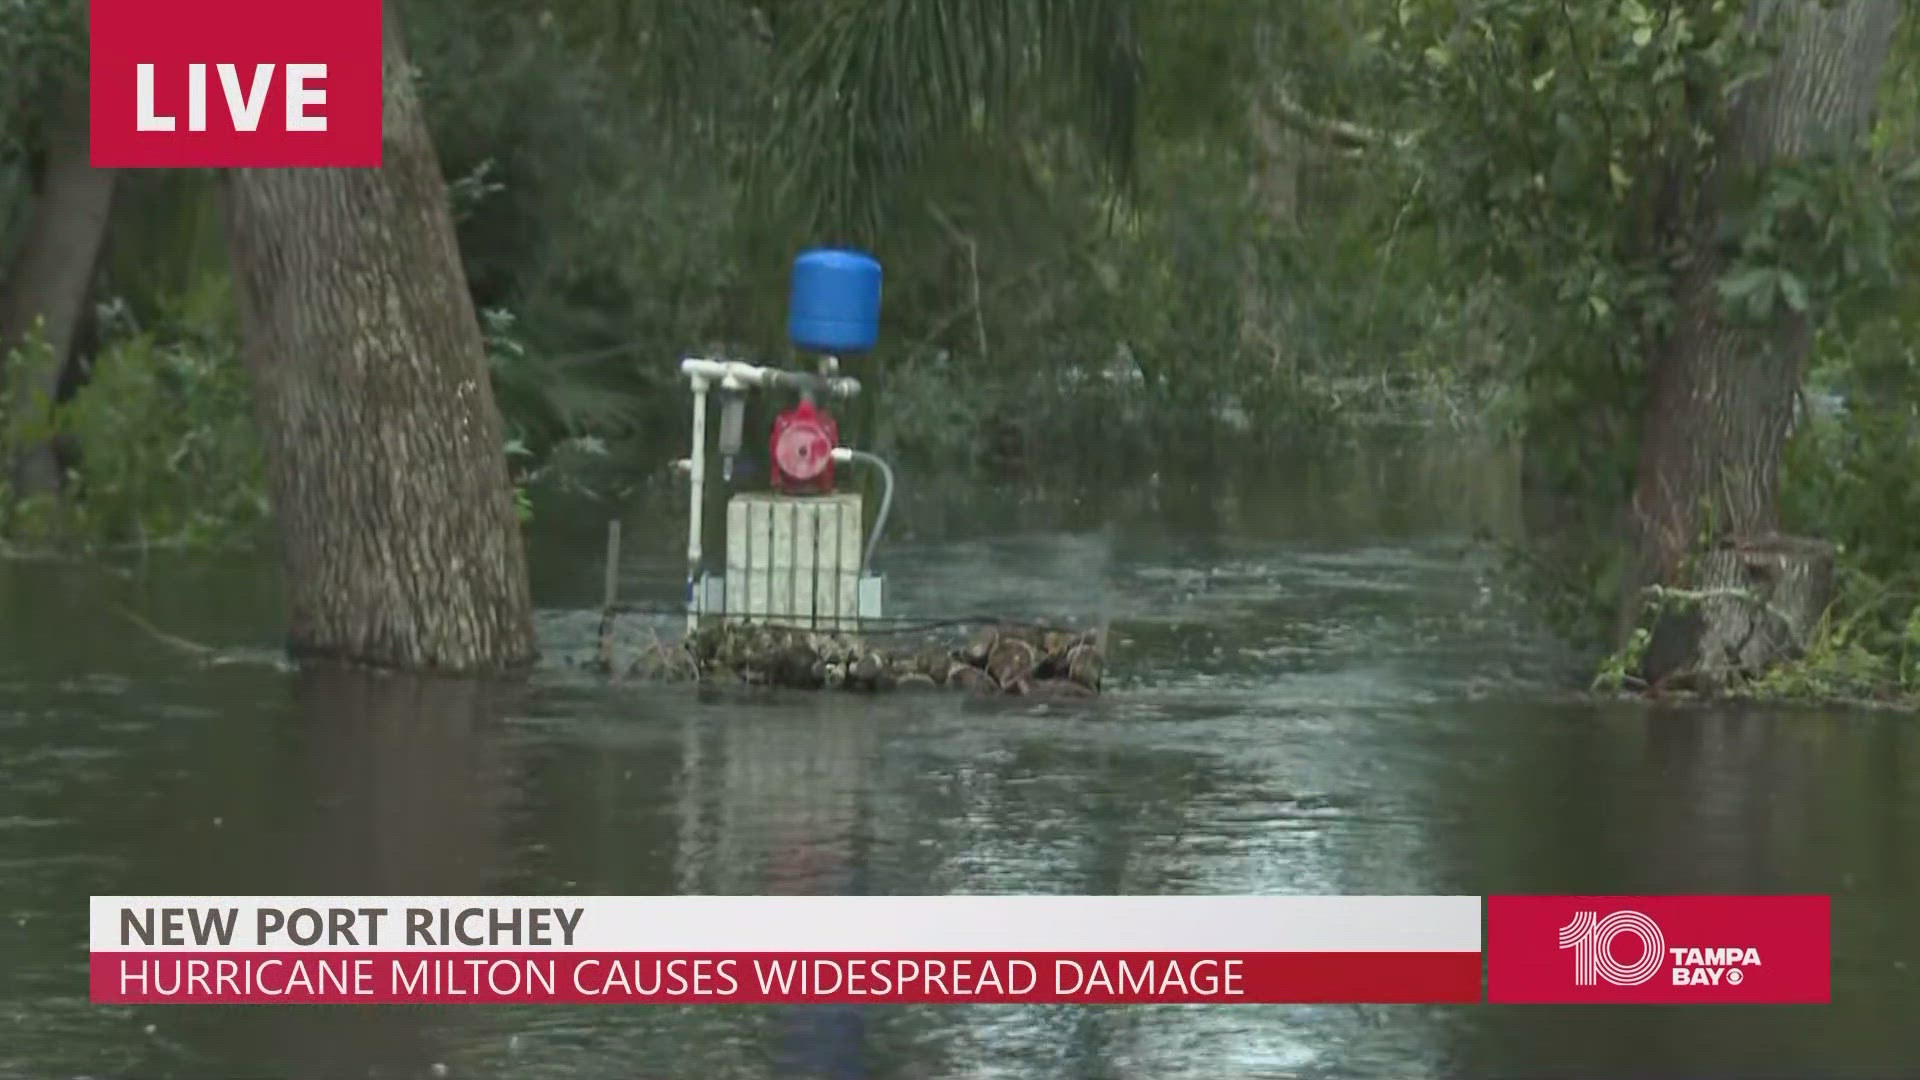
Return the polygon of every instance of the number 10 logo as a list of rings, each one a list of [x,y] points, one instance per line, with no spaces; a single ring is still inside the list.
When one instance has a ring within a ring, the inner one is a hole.
[[[1665,950],[1662,932],[1652,920],[1640,912],[1623,910],[1614,912],[1601,919],[1592,911],[1577,912],[1570,923],[1559,931],[1560,948],[1574,950],[1575,985],[1594,986],[1599,978],[1615,986],[1635,986],[1647,982],[1662,966]],[[1611,948],[1613,941],[1623,933],[1639,938],[1643,950],[1639,959],[1630,964],[1623,964],[1613,958]]]

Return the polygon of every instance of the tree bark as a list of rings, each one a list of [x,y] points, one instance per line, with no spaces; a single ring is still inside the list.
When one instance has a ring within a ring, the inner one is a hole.
[[[1715,238],[1728,186],[1736,177],[1820,152],[1850,149],[1869,126],[1879,80],[1898,15],[1898,0],[1852,0],[1830,7],[1813,0],[1752,0],[1746,15],[1749,27],[1772,26],[1784,31],[1784,47],[1766,74],[1743,89],[1731,104],[1715,175],[1709,179],[1693,242],[1694,258],[1680,285],[1675,328],[1651,363],[1651,391],[1629,519],[1637,553],[1625,577],[1618,627],[1622,642],[1640,617],[1648,585],[1687,586],[1690,558],[1727,537],[1772,535],[1776,528],[1779,465],[1812,340],[1812,327],[1805,315],[1786,310],[1765,324],[1738,321],[1724,312],[1715,281],[1724,269]]]
[[[1254,168],[1249,181],[1251,195],[1262,214],[1283,231],[1291,233],[1298,229],[1298,197],[1301,167],[1305,152],[1304,141],[1295,129],[1281,120],[1275,100],[1284,100],[1284,92],[1276,88],[1263,86],[1250,91],[1247,108],[1247,122],[1252,145]]]
[[[466,672],[517,667],[536,657],[525,561],[504,454],[503,424],[492,395],[482,339],[457,248],[445,185],[417,96],[392,0],[385,7],[383,168],[240,170],[227,177],[226,201],[246,360],[283,547],[292,653],[391,667]]]
[[[15,409],[32,410],[52,406],[72,355],[76,333],[86,311],[110,217],[117,172],[90,167],[88,95],[84,79],[67,89],[57,121],[51,126],[35,186],[36,201],[25,234],[15,251],[0,290],[0,364],[13,368],[5,373]],[[62,478],[51,439],[36,438],[14,448],[15,459],[8,463],[16,497],[57,493]],[[32,339],[38,323],[49,351],[34,364],[17,363],[12,354]],[[5,418],[10,424],[22,420],[18,415]]]
[[[1828,543],[1791,537],[1732,538],[1700,556],[1690,589],[1663,597],[1637,677],[1652,690],[1724,691],[1761,675],[1779,661],[1803,655],[1832,599],[1836,550]]]

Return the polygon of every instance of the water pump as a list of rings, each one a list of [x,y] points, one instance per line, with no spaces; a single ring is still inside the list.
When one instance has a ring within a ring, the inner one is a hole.
[[[780,414],[774,422],[771,440],[772,486],[775,491],[791,494],[826,494],[833,490],[834,475],[832,453],[838,446],[838,423],[828,414],[816,408],[811,395],[804,395],[797,406]]]
[[[815,249],[802,253],[794,263],[789,308],[789,338],[795,349],[822,355],[822,374],[830,375],[838,370],[838,356],[868,352],[877,342],[881,275],[879,263],[863,253],[837,249]],[[774,490],[792,494],[831,494],[834,480],[832,454],[838,446],[838,422],[820,406],[811,393],[803,393],[799,404],[776,417],[771,439],[771,477]]]
[[[694,394],[692,455],[677,464],[691,478],[692,496],[688,526],[689,628],[707,616],[773,625],[849,630],[880,614],[881,580],[868,569],[892,503],[892,468],[872,454],[840,445],[838,424],[822,403],[859,393],[859,381],[839,375],[839,357],[868,352],[877,341],[881,267],[863,252],[819,248],[803,253],[794,263],[788,334],[795,349],[819,356],[817,375],[723,360],[690,358],[680,364]],[[775,418],[768,444],[770,493],[738,492],[728,500],[725,573],[707,573],[702,556],[704,494],[707,474],[707,396],[716,391],[722,405],[717,443],[724,483],[732,484],[734,457],[741,451],[745,393],[754,389],[794,392],[800,400]],[[883,495],[870,532],[865,527],[861,494],[835,491],[836,467],[854,463],[876,469],[884,480]]]

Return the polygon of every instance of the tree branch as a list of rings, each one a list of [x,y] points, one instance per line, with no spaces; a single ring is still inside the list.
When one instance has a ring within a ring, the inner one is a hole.
[[[1303,133],[1341,149],[1351,151],[1375,149],[1384,146],[1403,148],[1411,142],[1411,135],[1404,133],[1385,131],[1342,119],[1325,117],[1311,112],[1299,104],[1283,91],[1274,89],[1270,100],[1279,117]]]

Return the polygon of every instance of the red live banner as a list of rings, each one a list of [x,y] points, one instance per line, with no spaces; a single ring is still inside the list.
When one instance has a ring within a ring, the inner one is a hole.
[[[871,1003],[1201,1004],[1260,1003],[1471,1003],[1481,1000],[1481,956],[1476,952],[1416,952],[1181,954],[1145,953],[682,954],[590,952],[290,952],[94,952],[90,958],[92,1002],[105,1004],[584,1003],[714,1004]]]
[[[323,3],[264,2],[260,0],[89,0],[90,163],[97,168],[374,167],[381,165],[383,130],[383,0],[327,0]]]
[[[1487,898],[1487,1000],[1496,1003],[1589,1004],[1826,1003],[1830,1001],[1830,897],[1815,895],[1742,896],[1694,895],[1690,896],[1494,896]]]

